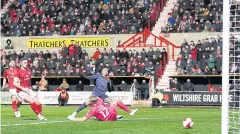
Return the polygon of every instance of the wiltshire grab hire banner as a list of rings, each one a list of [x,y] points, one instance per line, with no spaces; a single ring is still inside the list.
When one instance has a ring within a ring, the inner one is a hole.
[[[220,92],[163,92],[163,97],[166,102],[166,104],[179,105],[221,105],[222,95],[222,93]]]
[[[82,37],[80,38],[34,38],[36,39],[32,38],[28,39],[28,48],[62,48],[64,43],[68,46],[70,45],[73,40],[74,44],[78,43],[81,47],[86,48],[101,48],[110,47],[111,38],[98,37],[94,38],[88,37]]]
[[[60,93],[60,92],[49,91],[47,92],[35,92],[37,95],[39,99],[42,104],[58,104],[58,97]],[[68,104],[81,104],[86,101],[89,96],[90,96],[92,92],[68,92],[69,96]],[[109,95],[109,97],[113,99],[117,99],[123,101],[123,103],[127,105],[131,105],[133,100],[132,92],[108,92],[105,94]],[[1,92],[1,104],[11,104],[11,100],[9,92]],[[24,104],[26,104],[25,102]]]

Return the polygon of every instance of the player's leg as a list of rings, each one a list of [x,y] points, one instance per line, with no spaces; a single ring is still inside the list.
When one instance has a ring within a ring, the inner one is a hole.
[[[74,115],[75,118],[75,115],[81,111],[89,105],[89,101],[88,100],[81,105],[80,106],[72,115]],[[103,99],[104,100],[101,96],[103,95],[98,93],[93,92],[92,95],[96,96]]]
[[[119,100],[112,100],[112,99],[108,97],[108,98],[105,99],[105,102],[115,105],[114,104],[116,105],[123,110],[127,112],[131,115],[134,115],[138,110],[139,109],[135,109],[133,110],[128,108],[124,103]]]
[[[17,102],[17,97],[14,95],[11,96],[12,102],[12,108],[14,112],[15,117],[20,117],[18,115]]]
[[[117,101],[115,100],[111,100],[106,98],[107,103],[109,103],[109,106],[112,112],[112,119],[110,120],[121,120],[123,117],[123,115],[118,115],[117,112]]]
[[[89,105],[89,101],[88,100],[86,101],[81,105],[80,106],[77,110],[70,115],[68,117],[69,120],[73,119],[78,113],[84,109]],[[96,96],[103,99],[104,101],[104,99],[103,96],[104,98],[103,94],[100,94],[93,92],[92,95]]]
[[[30,88],[29,94],[33,99],[35,103],[36,103],[39,110],[42,115],[42,104],[40,102],[38,97],[35,92],[31,89]]]
[[[18,109],[19,106],[18,105],[21,101],[21,99],[17,97],[17,94],[16,89],[9,89],[9,90],[11,97],[12,102],[12,106],[15,116],[16,117],[20,117],[21,115],[20,116],[20,111]]]
[[[81,104],[79,108],[70,115],[68,117],[69,120],[73,120],[71,119],[75,118],[76,115],[85,108],[89,105],[89,101],[86,101],[82,104]]]
[[[30,105],[30,106],[37,116],[38,116],[39,120],[46,120],[46,118],[41,115],[41,108],[40,110],[37,104],[34,99],[35,98],[33,98],[27,93],[22,91],[18,93],[18,96],[23,100],[31,104]]]

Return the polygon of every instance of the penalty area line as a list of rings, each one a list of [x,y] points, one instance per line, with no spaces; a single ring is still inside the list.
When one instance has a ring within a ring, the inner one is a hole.
[[[49,122],[51,121],[36,122],[30,123],[12,124],[0,125],[2,127],[18,126],[32,125],[45,124],[49,124],[60,123],[73,122],[75,121],[66,120],[64,121],[53,121]],[[178,120],[181,118],[170,118],[164,117],[166,118],[129,118],[118,120],[121,121],[127,121],[142,120],[158,120],[171,119]]]

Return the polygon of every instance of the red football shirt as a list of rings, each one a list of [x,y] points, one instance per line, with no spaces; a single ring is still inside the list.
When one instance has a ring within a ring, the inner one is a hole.
[[[18,77],[20,81],[20,85],[25,88],[30,88],[31,90],[31,71],[29,69],[23,70],[24,69],[19,69],[18,72]]]
[[[105,105],[104,101],[102,99],[98,99],[97,103],[95,104],[94,105],[91,109],[91,110],[84,116],[88,119],[93,116],[94,116],[100,120],[105,121],[115,121],[117,116],[117,114],[116,107],[114,106],[109,106]]]
[[[13,83],[14,83],[14,77],[18,77],[18,69],[16,68],[12,69],[8,69],[4,71],[4,76],[3,77],[7,79],[8,79],[8,88],[11,89],[15,89],[16,88]]]

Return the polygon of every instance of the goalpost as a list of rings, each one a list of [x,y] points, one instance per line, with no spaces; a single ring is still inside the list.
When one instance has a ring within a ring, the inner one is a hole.
[[[232,64],[236,64],[239,67],[240,62],[239,57],[240,59],[238,52],[237,47],[240,47],[240,42],[236,42],[238,40],[240,41],[240,35],[239,28],[237,28],[238,23],[240,23],[240,10],[238,10],[238,6],[240,6],[240,0],[223,0],[223,53],[222,74],[222,89],[223,87],[222,94],[222,126],[221,130],[222,134],[240,134],[240,110],[239,106],[240,100],[240,83],[239,85],[240,77],[240,72],[229,72],[229,69],[231,69]]]

